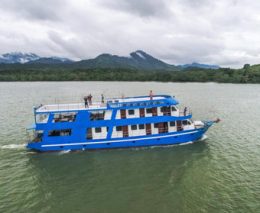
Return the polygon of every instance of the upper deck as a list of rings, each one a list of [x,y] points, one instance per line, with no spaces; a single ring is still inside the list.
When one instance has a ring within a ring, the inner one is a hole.
[[[126,108],[126,109],[143,107],[156,106],[170,105],[174,105],[178,104],[178,101],[173,97],[166,95],[156,95],[151,98],[150,96],[143,96],[131,97],[119,98],[107,99],[104,103],[100,102],[94,102],[92,103],[87,106],[85,106],[84,102],[80,103],[62,104],[41,105],[35,109],[36,114],[37,113],[58,112],[78,111],[83,110],[102,110],[114,108]]]

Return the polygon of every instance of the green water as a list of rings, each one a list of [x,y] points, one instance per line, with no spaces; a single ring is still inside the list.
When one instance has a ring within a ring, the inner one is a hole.
[[[206,83],[183,83],[97,82],[25,82],[23,83],[0,83],[0,212],[121,212],[161,212],[260,212],[260,85],[241,85]],[[173,95],[184,105],[192,107],[194,119],[213,119],[219,116],[223,121],[211,128],[207,133],[208,139],[188,145],[179,146],[148,148],[110,150],[102,151],[62,153],[49,153],[39,154],[26,151],[24,147],[26,140],[25,128],[33,122],[32,111],[32,106],[37,104],[78,102],[85,94],[91,93],[98,101],[102,92],[107,97],[126,95],[146,95],[151,88],[155,94],[163,93]]]

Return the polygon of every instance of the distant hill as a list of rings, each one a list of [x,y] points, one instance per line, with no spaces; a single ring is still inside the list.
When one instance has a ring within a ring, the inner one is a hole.
[[[66,58],[54,57],[42,57],[44,58],[40,58],[36,60],[33,60],[26,63],[28,64],[69,64],[75,62],[71,60]]]
[[[0,56],[0,63],[9,64],[15,64],[19,63],[20,64],[27,64],[25,63],[34,64],[38,63],[41,64],[50,64],[65,63],[69,63],[73,61],[71,60],[66,58],[56,57],[52,57],[44,58],[46,57],[41,57],[33,53],[28,53],[14,52],[12,53],[8,53],[1,55]]]
[[[194,62],[191,64],[187,64],[181,65],[179,66],[183,69],[190,68],[195,68],[210,69],[218,69],[221,67],[217,65],[214,65],[202,64]]]
[[[157,59],[146,53],[144,51],[138,50],[139,51],[132,52],[129,57],[124,57],[115,55],[107,54],[102,54],[93,59],[84,60],[77,62],[74,63],[73,66],[79,68],[120,68],[129,69],[150,70],[179,70],[176,66],[168,64],[158,59]]]
[[[0,63],[12,64],[17,63],[21,63],[21,64],[36,60],[40,59],[41,58],[37,55],[33,53],[24,53],[18,52],[14,52],[12,53],[8,53],[1,55],[0,56]]]
[[[106,68],[113,69],[125,69],[142,70],[146,71],[150,70],[173,71],[179,71],[191,68],[213,69],[217,69],[220,67],[216,65],[209,65],[196,63],[181,65],[177,66],[166,63],[152,56],[141,50],[137,50],[137,51],[130,53],[129,56],[122,56],[107,54],[102,54],[96,57],[96,58],[77,61],[74,61],[67,58],[55,57],[41,57],[33,53],[21,53],[17,52],[11,53],[7,53],[0,56],[0,70],[13,69],[40,69],[44,68],[67,69],[102,69]]]

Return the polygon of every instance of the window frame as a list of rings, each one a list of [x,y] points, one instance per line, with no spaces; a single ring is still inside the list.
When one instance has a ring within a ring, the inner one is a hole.
[[[135,110],[133,109],[129,109],[128,111],[128,115],[135,115]],[[131,113],[130,114],[130,112],[131,112]]]
[[[135,124],[133,125],[131,125],[131,130],[134,131],[138,129],[137,125]]]

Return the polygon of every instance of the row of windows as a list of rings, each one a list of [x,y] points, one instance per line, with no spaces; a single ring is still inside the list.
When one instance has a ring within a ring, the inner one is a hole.
[[[163,106],[165,107],[160,107],[160,111],[163,113],[169,111],[177,111],[177,110],[174,106],[170,107],[167,107]],[[153,113],[153,109],[158,110],[155,108],[146,108],[146,112],[147,114],[151,114]],[[131,109],[129,109],[128,112],[129,115],[135,115],[135,110]]]
[[[147,102],[130,103],[123,103],[122,106],[125,107],[133,107],[137,106],[135,107],[142,106],[157,105],[164,104],[164,102],[162,101],[149,101]]]
[[[49,131],[48,136],[70,136],[72,131],[70,130],[72,129],[65,129],[61,130],[53,130]],[[141,130],[145,129],[145,124],[138,124],[134,125],[131,125],[131,130],[137,130],[137,129]],[[189,125],[192,123],[188,120],[182,120],[182,125]],[[96,127],[95,129],[94,127],[95,133],[100,133],[102,132],[102,128],[100,127]],[[175,121],[172,121],[168,123],[170,127],[174,127],[176,126],[176,122]],[[122,131],[123,129],[123,127],[121,126],[116,126],[116,131]],[[159,128],[159,124],[161,123],[154,123],[154,128]],[[110,127],[106,127],[107,133]],[[92,132],[91,128],[90,128],[87,130]]]

